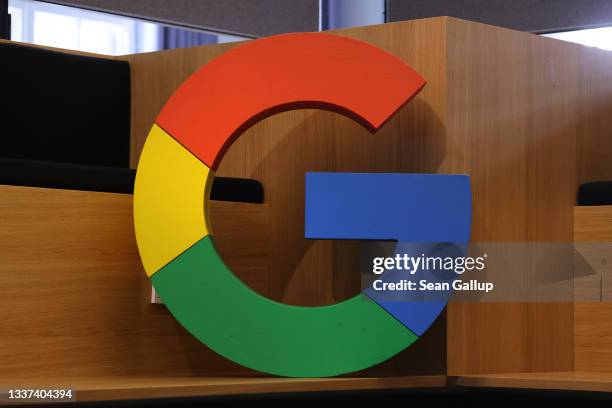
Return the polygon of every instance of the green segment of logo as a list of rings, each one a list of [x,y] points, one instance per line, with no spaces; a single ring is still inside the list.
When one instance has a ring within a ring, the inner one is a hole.
[[[152,276],[154,286],[175,318],[193,335],[216,352],[233,361],[250,368],[276,375],[294,377],[317,377],[332,376],[360,370],[387,360],[416,341],[417,336],[375,303],[361,294],[341,303],[318,307],[301,307],[282,304],[263,297],[244,284],[223,262],[216,250],[210,236],[206,236]]]

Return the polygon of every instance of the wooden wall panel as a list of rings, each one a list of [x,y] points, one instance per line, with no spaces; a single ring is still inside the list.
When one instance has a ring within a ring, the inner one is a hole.
[[[578,128],[583,110],[600,108],[598,101],[583,97],[581,90],[591,67],[581,66],[580,59],[592,51],[582,47],[529,34],[448,18],[448,112],[447,135],[462,153],[450,167],[449,171],[470,173],[474,197],[472,241],[525,242],[572,242],[572,213],[576,189],[576,139],[584,136],[584,129]],[[571,370],[573,366],[573,306],[569,303],[463,303],[448,306],[448,374],[458,374]],[[592,60],[592,64],[612,64],[612,57]]]
[[[0,288],[0,357],[1,361],[0,382],[6,385],[17,378],[46,379],[73,377],[116,376],[245,375],[255,374],[232,363],[210,351],[182,328],[163,306],[150,304],[150,284],[142,268],[136,246],[133,227],[131,195],[7,186],[0,186],[0,274],[2,281]],[[266,252],[265,229],[253,221],[246,204],[235,204],[231,214],[222,225],[229,230],[242,228],[241,236],[260,245],[249,250],[248,257],[256,260],[260,253]],[[251,269],[238,266],[250,285],[257,287],[259,281],[248,274]]]
[[[608,243],[612,242],[612,206],[576,206],[574,209],[574,242],[595,242]]]
[[[612,285],[609,274],[604,274],[600,289],[603,290],[602,297],[605,302],[579,302],[575,304],[574,312],[575,316],[575,370],[580,371],[612,371],[612,303],[610,303],[612,290]],[[612,242],[612,206],[576,206],[574,210],[574,236],[576,242],[593,242],[608,243]],[[608,260],[612,258],[612,254],[604,254]]]
[[[612,114],[612,72],[610,65],[612,58],[611,52],[590,47],[580,47],[578,61],[581,77],[578,101],[577,126],[577,167],[577,182],[582,183],[593,181],[612,180]]]
[[[579,302],[575,304],[575,371],[599,371],[612,372],[612,303],[608,302]]]

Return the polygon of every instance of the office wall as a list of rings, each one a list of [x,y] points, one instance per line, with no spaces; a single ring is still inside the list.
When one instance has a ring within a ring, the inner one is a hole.
[[[291,1],[275,0],[175,0],[171,1],[159,0],[51,0],[47,2],[113,13],[198,29],[205,29],[255,37],[295,31],[317,31],[319,26],[319,0],[295,0]]]
[[[415,0],[387,0],[387,21],[391,22],[437,16],[450,16],[530,32],[551,32],[586,27],[605,25],[612,25],[612,2],[608,0],[586,0],[582,1],[570,0]]]

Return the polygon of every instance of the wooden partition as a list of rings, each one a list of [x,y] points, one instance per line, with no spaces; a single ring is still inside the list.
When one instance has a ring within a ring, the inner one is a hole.
[[[2,329],[0,333],[0,357],[3,361],[0,373],[2,383],[11,378],[43,379],[112,376],[157,376],[253,374],[207,350],[178,324],[163,306],[150,304],[151,286],[141,266],[134,236],[131,195],[9,186],[0,186],[0,245],[2,256],[0,267],[2,282],[0,289]],[[260,236],[248,236],[249,231],[263,231],[251,226],[259,220],[250,216],[248,204],[233,204],[232,217],[224,217],[220,224],[230,230],[238,225],[247,227],[241,236],[256,240]],[[258,282],[255,278],[248,283],[257,286]]]
[[[601,279],[599,288],[601,292],[601,302],[579,302],[575,304],[575,371],[591,371],[608,372],[612,382],[612,284],[610,280],[612,274],[608,273],[608,269],[604,269]],[[575,242],[612,243],[612,206],[587,206],[574,208],[575,218]],[[602,253],[602,260],[612,261],[612,253]],[[599,265],[605,268],[607,265]]]
[[[449,383],[467,386],[486,387],[500,387],[542,389],[558,389],[612,392],[612,302],[612,284],[609,280],[612,255],[609,246],[612,241],[612,206],[575,206],[574,211],[574,240],[577,244],[575,249],[589,260],[597,273],[577,279],[574,283],[578,299],[585,294],[594,301],[578,301],[570,305],[574,307],[573,320],[573,339],[574,347],[571,354],[574,361],[572,370],[533,372],[500,372],[492,374],[474,373],[449,377]],[[554,348],[558,338],[551,332],[549,346]],[[594,243],[593,247],[584,246],[579,243]],[[598,242],[606,245],[597,246]],[[596,258],[591,257],[596,254]]]
[[[572,212],[576,194],[576,153],[581,104],[596,105],[580,95],[589,70],[579,66],[581,57],[586,53],[584,47],[496,27],[449,19],[448,25],[448,108],[447,137],[454,141],[453,148],[462,152],[451,171],[471,174],[474,203],[472,240],[484,242],[572,242]],[[565,371],[573,369],[573,306],[568,303],[465,303],[448,306],[448,374],[462,374],[543,371]],[[602,55],[597,64],[609,64],[612,60]]]

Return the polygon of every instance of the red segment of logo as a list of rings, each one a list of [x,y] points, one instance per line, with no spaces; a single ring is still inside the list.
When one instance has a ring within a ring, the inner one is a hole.
[[[309,108],[326,109],[351,117],[373,132],[422,89],[426,81],[410,67],[396,57],[364,42],[336,35],[317,33],[295,33],[255,40],[227,52],[202,67],[178,88],[158,116],[156,123],[209,167],[215,171],[227,148],[245,130],[261,119],[286,110]]]

